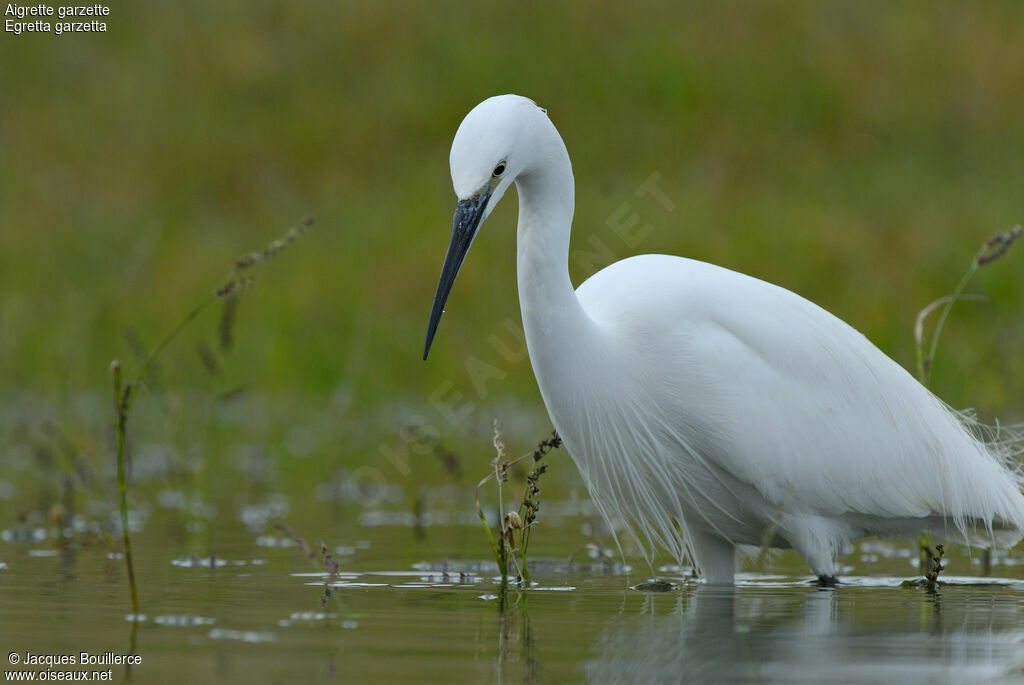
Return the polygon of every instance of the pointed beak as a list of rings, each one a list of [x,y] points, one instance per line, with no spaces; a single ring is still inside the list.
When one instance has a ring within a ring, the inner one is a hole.
[[[434,299],[427,330],[423,358],[426,360],[447,300],[467,252],[479,227],[492,190],[488,189],[473,197],[459,202],[456,209],[453,220],[452,234],[440,276]]]

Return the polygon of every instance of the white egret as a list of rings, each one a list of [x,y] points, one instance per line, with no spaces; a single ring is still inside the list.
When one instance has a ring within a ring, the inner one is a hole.
[[[1013,544],[1024,531],[1024,481],[1008,442],[985,441],[972,421],[956,413],[853,328],[816,305],[783,288],[713,265],[675,256],[641,255],[615,262],[574,289],[568,273],[568,253],[574,205],[574,181],[567,149],[545,111],[527,98],[503,94],[480,103],[460,124],[451,149],[450,168],[458,205],[428,327],[424,360],[461,264],[481,224],[513,182],[520,196],[517,241],[518,290],[529,356],[549,415],[605,520],[624,524],[650,561],[659,545],[680,561],[688,554],[709,583],[732,584],[738,544],[796,549],[824,585],[835,584],[835,560],[858,536],[953,532],[971,544]]]

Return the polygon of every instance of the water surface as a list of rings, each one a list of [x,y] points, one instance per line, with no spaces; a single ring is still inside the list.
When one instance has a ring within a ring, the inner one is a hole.
[[[0,447],[0,652],[24,655],[139,654],[140,665],[110,667],[113,681],[146,683],[441,682],[953,683],[1024,682],[1024,561],[1019,550],[995,554],[986,577],[981,554],[951,547],[937,593],[901,584],[919,576],[917,549],[910,540],[867,540],[841,562],[842,587],[816,588],[800,559],[788,553],[747,561],[735,590],[705,587],[671,564],[650,568],[625,545],[625,561],[596,517],[564,452],[553,452],[543,479],[539,523],[530,540],[534,586],[502,589],[473,505],[476,481],[491,468],[488,428],[418,459],[404,475],[381,459],[378,446],[388,432],[368,423],[341,435],[328,418],[275,409],[277,424],[261,421],[249,405],[216,414],[205,432],[172,434],[167,442],[142,440],[162,434],[160,421],[135,423],[130,517],[139,600],[138,615],[131,610],[109,451],[77,440],[62,453],[39,427],[7,427]],[[526,420],[519,439],[510,428],[509,451],[515,454],[544,432]],[[480,502],[493,520],[497,510],[497,492],[484,488]],[[525,474],[514,471],[503,495],[514,502]],[[675,584],[661,593],[641,589],[654,575]],[[7,658],[5,674],[17,671]]]

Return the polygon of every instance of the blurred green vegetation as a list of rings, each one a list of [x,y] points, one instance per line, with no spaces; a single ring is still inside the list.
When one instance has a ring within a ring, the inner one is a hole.
[[[546,106],[569,146],[578,183],[574,250],[601,239],[618,259],[640,251],[682,254],[742,271],[793,289],[850,322],[906,367],[914,365],[912,324],[918,309],[952,289],[977,248],[990,234],[1024,220],[1024,3],[737,2],[649,4],[269,1],[185,2],[143,1],[112,6],[106,34],[1,36],[0,50],[0,393],[9,402],[28,394],[62,405],[83,392],[105,392],[107,363],[115,356],[134,363],[127,330],[150,347],[220,280],[239,254],[260,247],[309,214],[317,227],[264,271],[240,302],[236,344],[223,384],[250,382],[265,392],[316,398],[342,394],[358,413],[409,402],[421,406],[441,383],[482,402],[540,402],[528,363],[504,363],[486,341],[509,318],[519,321],[514,268],[514,200],[496,210],[461,273],[428,363],[420,360],[423,332],[455,205],[446,163],[451,137],[466,111],[488,95],[516,91]],[[990,301],[957,305],[940,347],[932,385],[951,405],[978,407],[983,419],[1024,417],[1024,251],[1020,248],[980,271],[971,287]],[[208,382],[194,345],[217,328],[211,312],[164,358],[165,382],[188,388]],[[624,202],[656,230],[633,250],[622,243],[606,220]],[[469,356],[497,364],[508,377],[487,384],[487,398],[479,398],[463,364]],[[633,190],[655,170],[676,209],[667,213],[651,198],[636,199]],[[588,274],[574,263],[576,283]]]

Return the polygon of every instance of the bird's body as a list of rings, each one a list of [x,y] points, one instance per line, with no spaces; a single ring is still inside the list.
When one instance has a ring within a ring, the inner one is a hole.
[[[961,418],[856,330],[814,304],[785,289],[710,264],[666,255],[642,255],[611,264],[574,290],[568,275],[569,234],[573,211],[573,180],[566,148],[542,109],[523,97],[501,96],[483,102],[464,120],[452,149],[452,175],[461,201],[451,240],[461,251],[449,249],[428,336],[428,347],[455,274],[483,218],[514,179],[519,191],[518,262],[519,294],[530,357],[547,410],[603,516],[626,526],[650,558],[660,546],[680,560],[689,555],[710,583],[732,583],[736,545],[795,547],[820,578],[834,579],[834,559],[853,539],[872,534],[917,534],[924,529],[953,531],[971,541],[1015,543],[1024,527],[1022,480],[1004,447],[980,440]]]
[[[987,521],[1002,529],[1024,521],[1024,502],[1016,479],[943,403],[857,331],[819,307],[783,288],[702,262],[661,255],[643,255],[614,264],[585,282],[576,293],[582,308],[598,330],[573,356],[576,401],[545,380],[552,375],[537,373],[553,419],[604,514],[626,520],[642,540],[652,540],[680,555],[672,517],[684,527],[698,563],[712,580],[731,580],[733,544],[795,547],[819,576],[833,576],[833,557],[852,540],[870,534],[918,534],[922,529],[962,531],[985,542]]]

